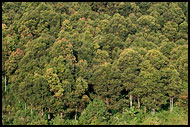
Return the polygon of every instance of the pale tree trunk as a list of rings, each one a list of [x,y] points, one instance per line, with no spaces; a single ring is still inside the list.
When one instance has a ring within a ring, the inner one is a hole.
[[[107,97],[106,98],[105,102],[107,107],[109,106],[109,101]]]
[[[32,103],[31,105],[31,116],[32,114]]]
[[[77,120],[77,109],[76,107],[75,116],[75,120]]]
[[[156,114],[155,113],[155,108],[153,108],[152,111],[152,115]]]
[[[146,113],[146,106],[144,106],[144,113]]]
[[[43,116],[43,108],[41,107],[42,109],[41,113],[42,111],[41,115]]]
[[[50,119],[50,109],[49,107],[48,119]]]
[[[152,115],[156,114],[155,113],[155,108],[153,108],[152,111]],[[154,105],[156,101],[154,97]]]
[[[173,97],[170,97],[170,112],[174,111],[173,110]]]
[[[63,114],[62,111],[60,116],[62,117],[60,118],[63,118]]]
[[[133,98],[131,94],[130,96],[130,108],[132,108],[132,98]]]
[[[48,113],[48,121],[50,118],[50,113]]]
[[[173,96],[172,99],[172,106],[171,110],[173,111]]]
[[[25,114],[26,112],[26,101],[25,103]]]
[[[6,74],[5,76],[5,93],[6,91]]]
[[[139,95],[137,99],[138,101],[138,109],[140,112],[140,100]]]

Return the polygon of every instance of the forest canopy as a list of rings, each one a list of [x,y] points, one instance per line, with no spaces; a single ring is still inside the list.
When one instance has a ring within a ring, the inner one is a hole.
[[[188,2],[2,2],[2,124],[5,125],[110,125],[152,125],[187,124],[188,104]]]

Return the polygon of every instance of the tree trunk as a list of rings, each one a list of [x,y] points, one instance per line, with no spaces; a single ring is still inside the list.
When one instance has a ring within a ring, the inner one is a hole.
[[[48,119],[49,121],[50,117],[50,109],[49,107]]]
[[[43,115],[43,108],[41,106],[42,110],[42,117]]]
[[[140,100],[139,95],[137,99],[138,101],[138,109],[140,112]]]
[[[153,108],[152,111],[152,115],[156,114],[155,113],[155,108]],[[156,101],[154,97],[154,106]]]
[[[172,99],[172,109],[171,109],[173,112],[173,96]]]
[[[50,120],[50,113],[48,113],[48,120]]]
[[[144,113],[146,113],[146,106],[144,106]]]
[[[132,108],[132,95],[130,95],[130,108]]]
[[[75,121],[77,118],[77,109],[76,107],[75,116]]]
[[[170,97],[170,112],[174,111],[173,110],[173,97]]]
[[[152,111],[152,115],[156,114],[155,113],[155,108],[153,108]]]
[[[62,111],[60,116],[62,117],[60,118],[63,118],[63,114]]]
[[[109,106],[109,101],[107,97],[106,98],[105,102],[107,107]]]
[[[25,114],[26,112],[26,102],[25,104]]]
[[[6,74],[5,76],[5,93],[6,91]]]
[[[32,103],[31,105],[31,116],[32,114]]]

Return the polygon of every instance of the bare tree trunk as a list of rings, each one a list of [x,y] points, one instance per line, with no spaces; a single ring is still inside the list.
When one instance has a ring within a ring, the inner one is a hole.
[[[173,110],[173,97],[170,97],[170,112],[174,111]]]
[[[31,116],[32,114],[32,103],[31,105]]]
[[[5,76],[5,93],[6,91],[6,74]]]
[[[50,118],[50,113],[48,113],[48,121]]]
[[[172,99],[172,109],[171,109],[173,112],[173,96]]]
[[[146,106],[144,106],[144,113],[146,113]]]
[[[43,108],[41,106],[42,110],[42,117],[43,115]]]
[[[171,109],[171,96],[170,99],[170,112],[172,112]]]
[[[50,109],[49,107],[48,119],[50,119]]]
[[[140,100],[139,95],[137,99],[138,101],[138,109],[140,112]]]
[[[63,118],[63,114],[62,111],[60,116],[62,117],[60,118]]]
[[[76,107],[75,116],[75,121],[77,118],[77,109]]]
[[[107,97],[106,96],[106,100],[105,100],[107,108],[109,105],[109,101]]]
[[[152,115],[156,114],[155,113],[155,108],[153,108],[152,111]],[[154,105],[156,101],[154,97]]]
[[[130,108],[132,108],[132,95],[130,95]]]
[[[153,107],[152,111],[152,115],[156,114],[155,113],[155,109]]]
[[[26,112],[26,101],[25,103],[25,114]]]

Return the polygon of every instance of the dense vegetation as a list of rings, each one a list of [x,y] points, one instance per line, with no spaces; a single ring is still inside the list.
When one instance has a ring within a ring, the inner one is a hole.
[[[2,5],[2,123],[5,125],[29,125],[33,124],[54,125],[66,124],[70,125],[87,124],[122,125],[120,124],[149,125],[187,124],[188,104],[188,2],[125,2],[66,2],[3,2]]]

